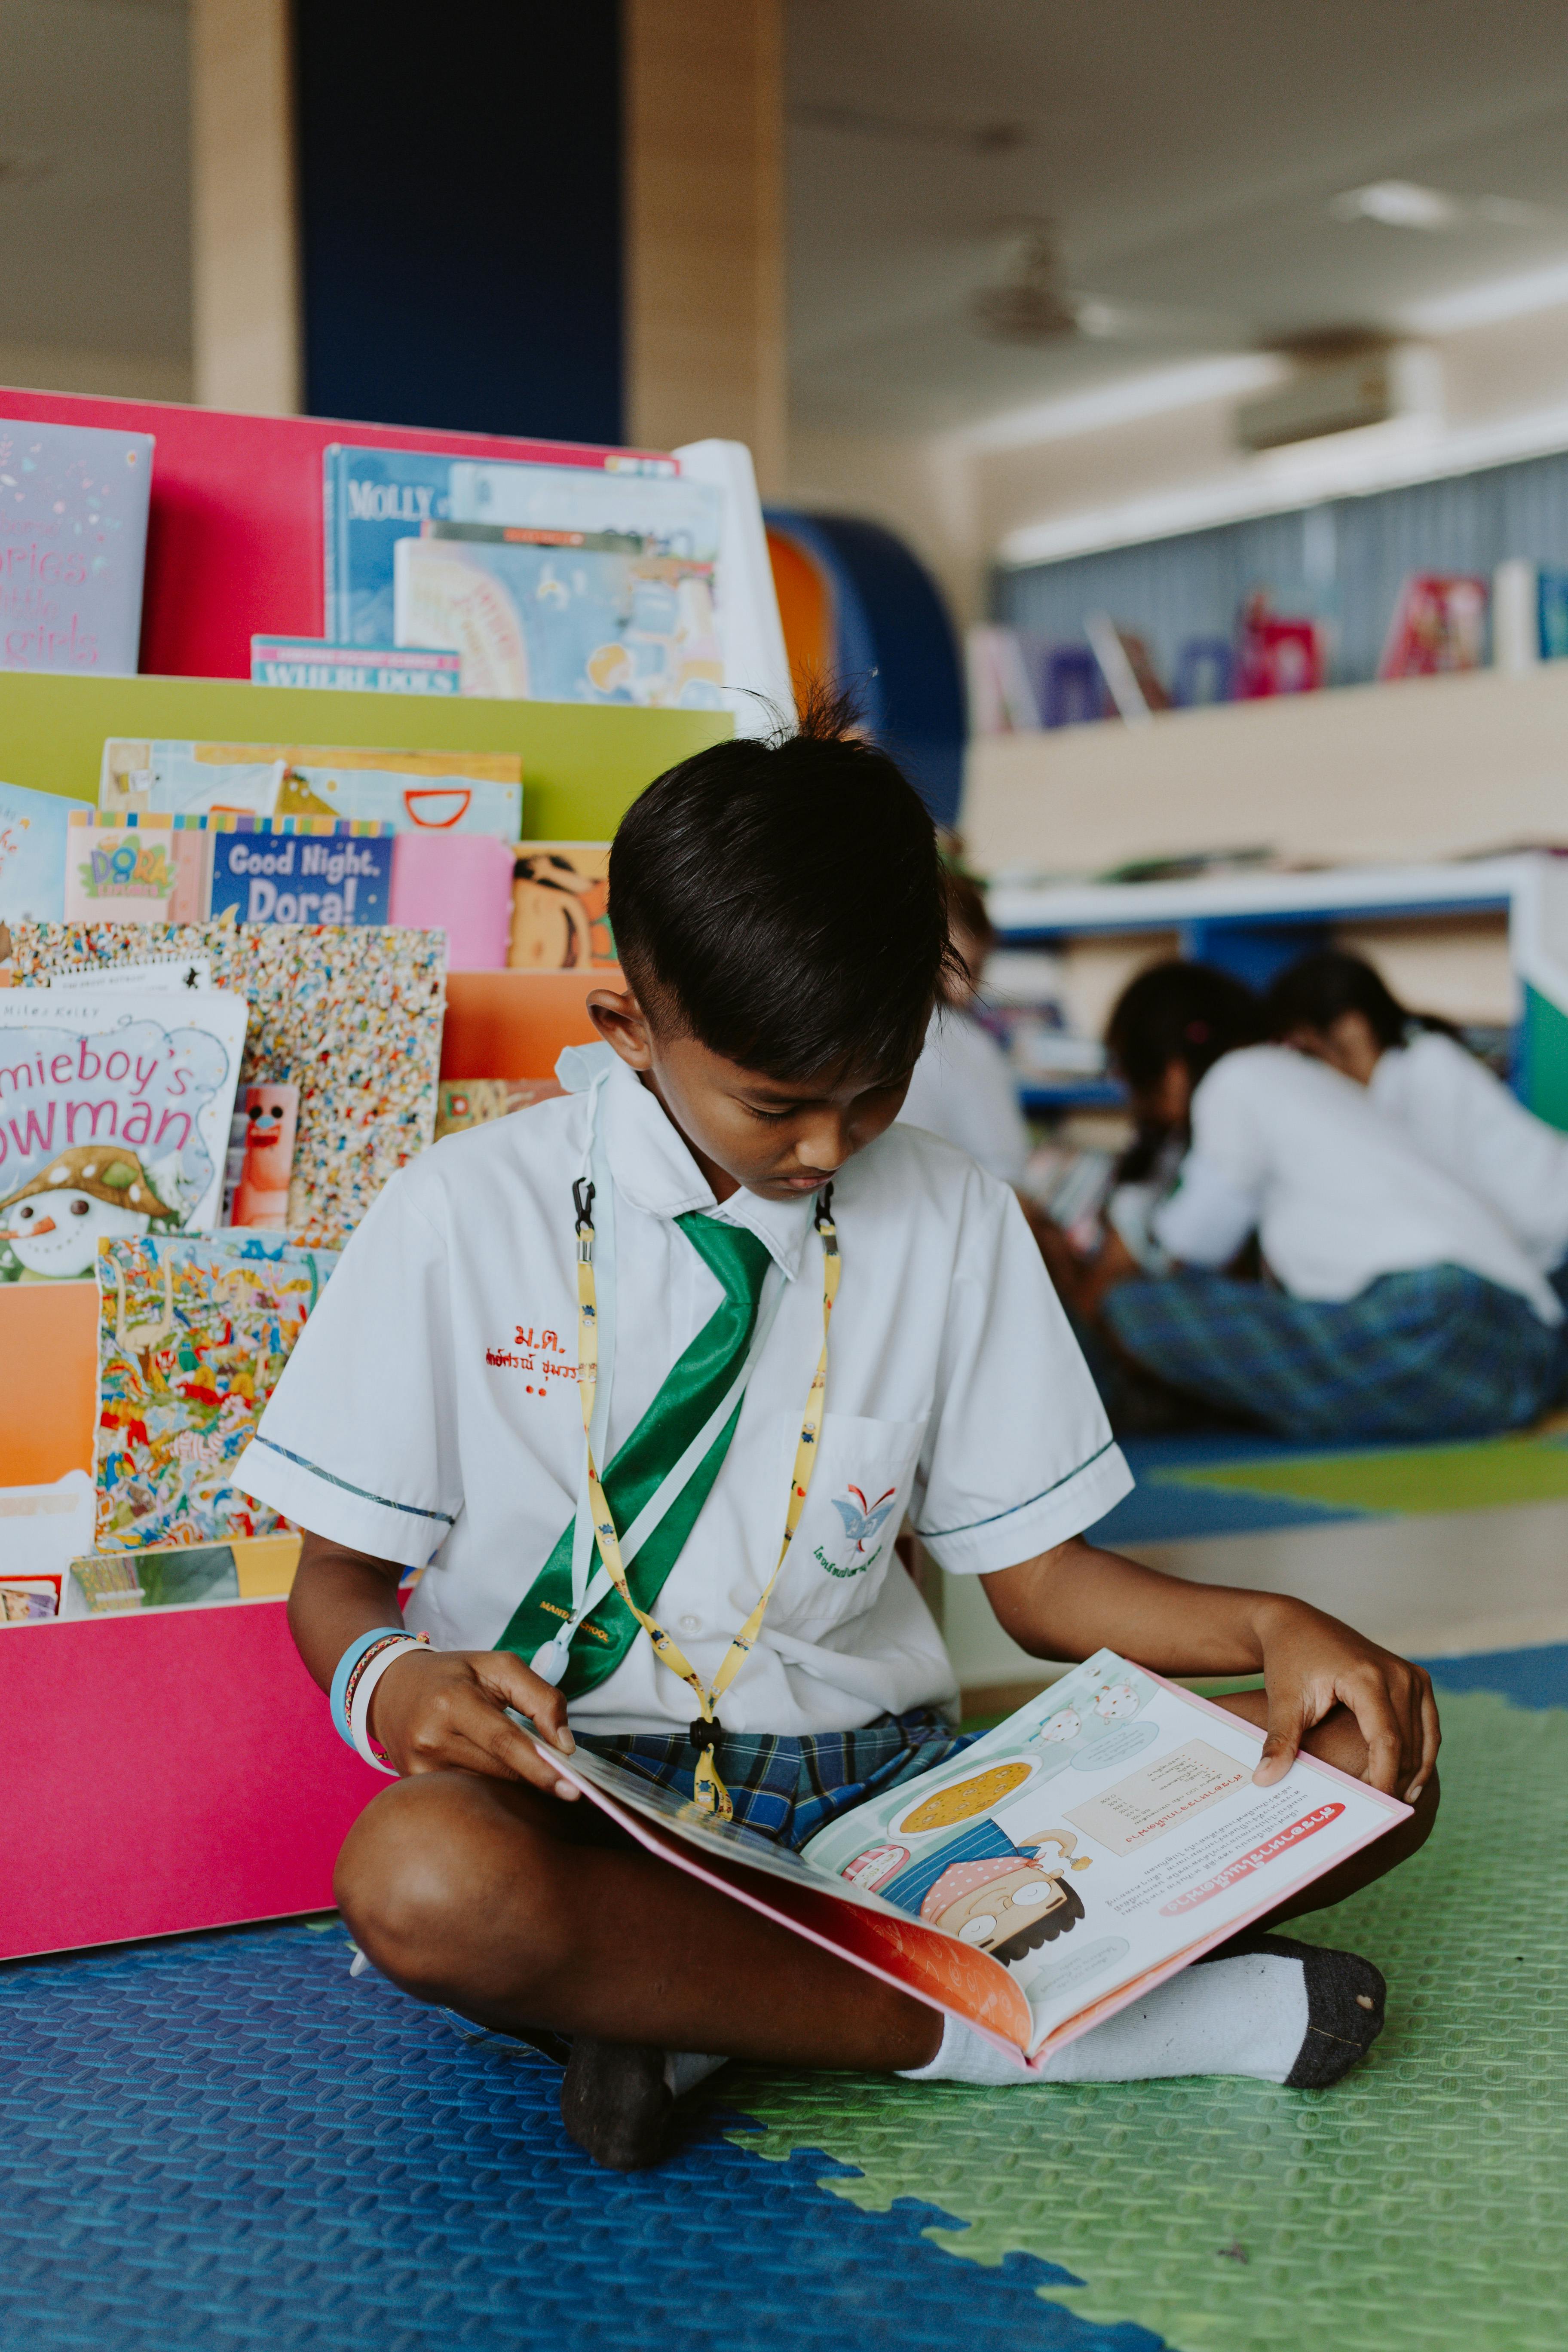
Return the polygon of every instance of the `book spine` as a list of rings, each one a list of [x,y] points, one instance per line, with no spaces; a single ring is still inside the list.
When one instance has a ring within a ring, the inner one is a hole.
[[[336,644],[346,642],[342,633],[339,607],[341,562],[337,541],[339,499],[336,474],[342,445],[329,445],[323,452],[323,486],[322,489],[324,592],[323,600],[323,633],[327,641]]]

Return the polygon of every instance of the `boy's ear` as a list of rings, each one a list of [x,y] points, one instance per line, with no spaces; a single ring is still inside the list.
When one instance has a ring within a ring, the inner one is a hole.
[[[586,1007],[598,1033],[630,1067],[642,1072],[651,1068],[653,1057],[648,1021],[635,994],[628,991],[617,992],[607,989],[595,989],[587,993]]]

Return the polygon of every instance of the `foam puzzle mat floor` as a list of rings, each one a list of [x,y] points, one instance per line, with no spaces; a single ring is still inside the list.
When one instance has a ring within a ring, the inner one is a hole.
[[[666,2168],[627,2179],[597,2172],[563,2139],[554,2110],[558,2075],[532,2054],[467,2043],[384,1984],[351,1982],[337,1922],[257,1928],[0,1968],[0,2347],[327,2352],[622,2347],[628,2352],[841,2352],[848,2347],[1104,2352],[1318,2352],[1328,2343],[1387,2352],[1558,2352],[1568,2256],[1568,1650],[1446,1662],[1445,1811],[1429,1847],[1394,1878],[1305,1925],[1310,1937],[1354,1943],[1390,1975],[1390,2026],[1367,2065],[1328,2094],[1227,2081],[993,2092],[733,2070],[693,2113],[689,2140]]]

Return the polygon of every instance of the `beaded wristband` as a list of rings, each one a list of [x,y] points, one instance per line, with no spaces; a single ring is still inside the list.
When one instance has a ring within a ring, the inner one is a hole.
[[[355,1746],[349,1716],[350,1679],[362,1658],[373,1649],[387,1641],[401,1641],[407,1638],[399,1628],[377,1626],[355,1638],[345,1650],[335,1669],[331,1689],[330,1701],[332,1723],[345,1744]]]
[[[356,1749],[366,1762],[393,1777],[397,1777],[396,1769],[369,1732],[369,1713],[374,1694],[384,1671],[403,1654],[419,1648],[429,1649],[429,1634],[423,1633],[416,1636],[396,1635],[365,1654],[351,1676],[347,1706],[352,1734]]]

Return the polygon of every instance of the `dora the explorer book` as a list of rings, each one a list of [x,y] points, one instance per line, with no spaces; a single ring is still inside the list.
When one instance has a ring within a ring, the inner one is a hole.
[[[796,1853],[584,1750],[550,1763],[650,1851],[878,1977],[977,2027],[1026,2066],[1039,2066],[1066,2043],[1287,1899],[1407,1816],[1409,1807],[1304,1756],[1271,1788],[1253,1782],[1263,1736],[1228,1711],[1102,1650],[953,1759],[839,1817]]]

